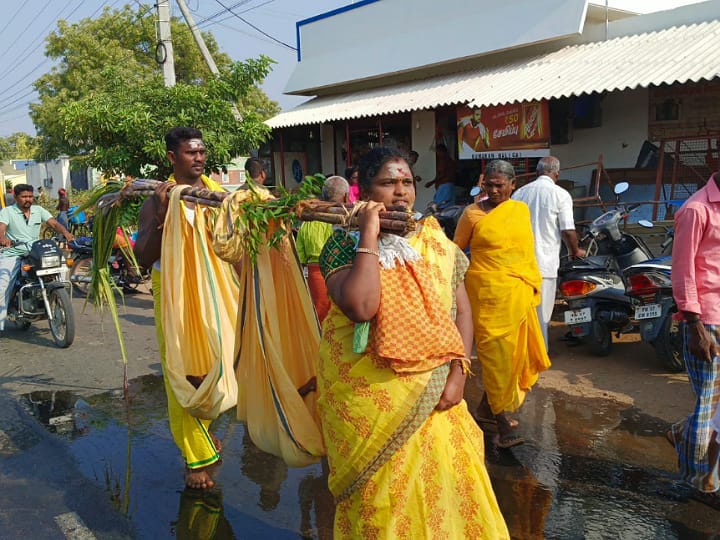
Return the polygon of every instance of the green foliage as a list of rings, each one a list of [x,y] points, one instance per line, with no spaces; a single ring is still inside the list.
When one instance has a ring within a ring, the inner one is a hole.
[[[107,8],[97,19],[86,19],[74,24],[59,20],[57,30],[47,38],[46,56],[59,61],[58,66],[35,82],[41,103],[31,105],[31,115],[42,141],[41,155],[71,155],[73,168],[93,166],[110,175],[121,171],[138,177],[144,165],[157,166],[160,178],[168,174],[163,137],[169,128],[179,125],[188,125],[203,130],[209,150],[209,165],[214,171],[235,156],[245,154],[265,139],[269,129],[261,122],[278,111],[278,106],[256,87],[268,74],[272,61],[268,58],[233,63],[227,55],[218,52],[218,45],[210,33],[203,33],[207,46],[221,72],[219,79],[212,75],[202,59],[188,28],[175,18],[171,21],[177,86],[164,89],[160,67],[155,60],[156,39],[154,10],[150,4],[136,8],[127,5],[118,11]],[[236,103],[244,118],[242,123],[235,122],[229,102]]]
[[[242,243],[244,250],[250,257],[254,265],[258,254],[265,245],[272,249],[279,245],[286,237],[296,220],[295,207],[302,200],[319,197],[324,183],[326,179],[324,175],[318,173],[306,177],[295,192],[289,192],[280,186],[278,198],[271,200],[263,200],[258,196],[252,196],[239,204],[235,213],[234,224],[235,228],[243,231]],[[257,193],[251,179],[249,186],[252,193]]]
[[[0,137],[0,161],[12,159],[27,159],[35,157],[40,146],[39,139],[23,132],[18,132],[6,137]]]

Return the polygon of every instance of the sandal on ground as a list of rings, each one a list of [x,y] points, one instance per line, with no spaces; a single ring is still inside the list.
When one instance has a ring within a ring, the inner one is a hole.
[[[524,438],[520,436],[514,435],[506,435],[497,438],[495,442],[498,447],[503,449],[507,449],[519,445],[524,444],[525,442]]]
[[[720,510],[720,491],[710,492],[704,492],[697,490],[693,490],[689,497],[716,510]]]

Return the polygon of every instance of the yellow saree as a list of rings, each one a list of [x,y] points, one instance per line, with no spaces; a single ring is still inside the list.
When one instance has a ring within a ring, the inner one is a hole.
[[[330,465],[329,487],[337,501],[334,538],[510,538],[498,507],[484,463],[484,442],[482,433],[468,412],[464,401],[447,411],[439,412],[433,410],[443,390],[448,373],[447,362],[427,370],[397,373],[377,354],[372,336],[366,353],[353,353],[354,325],[333,302],[323,327],[318,374],[318,407]],[[449,319],[453,301],[453,279],[457,249],[444,235],[436,221],[431,217],[409,243],[421,259],[405,263],[421,273],[427,270],[440,302],[439,308]],[[406,312],[406,321],[396,321],[396,333],[402,333],[415,313]],[[332,248],[327,245],[321,257],[329,258]],[[386,282],[381,276],[382,294],[387,297]]]
[[[477,354],[482,367],[483,383],[493,414],[516,411],[523,402],[526,394],[537,381],[539,372],[546,370],[550,365],[536,311],[542,279],[535,257],[529,210],[524,203],[508,199],[486,214],[476,203],[466,208],[458,224],[455,238],[461,248],[465,249],[468,238],[471,254],[470,267],[466,275],[466,286],[472,306]]]

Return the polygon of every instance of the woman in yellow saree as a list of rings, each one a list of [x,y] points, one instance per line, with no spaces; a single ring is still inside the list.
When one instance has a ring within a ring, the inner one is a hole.
[[[359,211],[359,236],[337,230],[325,246],[320,261],[333,305],[323,325],[318,374],[318,407],[328,455],[330,489],[336,500],[334,538],[510,538],[484,464],[484,444],[482,432],[473,420],[462,397],[472,343],[472,324],[463,279],[468,260],[443,234],[437,222],[431,217],[409,238],[380,233],[378,213],[388,206],[411,208],[415,198],[414,178],[406,160],[395,150],[377,147],[365,156],[360,166],[360,185],[366,205]],[[450,313],[457,312],[456,323]]]
[[[547,370],[550,366],[535,308],[539,303],[541,277],[535,256],[529,209],[524,203],[509,199],[515,185],[514,169],[510,163],[496,159],[487,165],[482,186],[488,198],[466,208],[457,225],[454,241],[462,250],[470,246],[471,260],[467,276],[467,289],[472,307],[477,355],[482,366],[483,382],[485,393],[477,412],[479,419],[494,417],[498,428],[498,446],[506,448],[523,443],[523,439],[513,433],[514,426],[504,413],[519,410],[527,393],[537,381],[539,372]]]

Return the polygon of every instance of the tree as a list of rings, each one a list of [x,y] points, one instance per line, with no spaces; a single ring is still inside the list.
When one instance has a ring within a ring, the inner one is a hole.
[[[6,137],[0,137],[0,161],[10,159],[27,159],[35,156],[39,148],[39,143],[37,138],[23,132],[18,132]]]
[[[262,121],[280,110],[257,86],[268,74],[272,61],[265,57],[243,63],[233,63],[227,55],[218,52],[217,43],[209,32],[203,35],[221,73],[220,77],[214,77],[203,61],[188,29],[176,19],[171,20],[177,85],[169,90],[163,87],[159,65],[155,61],[156,40],[154,15],[151,6],[143,6],[134,11],[129,5],[119,10],[106,9],[98,19],[85,19],[73,25],[59,20],[57,31],[48,36],[46,54],[61,64],[35,82],[41,103],[31,105],[31,115],[42,142],[41,155],[67,154],[73,157],[73,166],[93,166],[109,173],[124,172],[137,176],[145,164],[157,165],[161,173],[167,170],[162,138],[167,129],[176,125],[191,125],[204,131],[211,154],[209,165],[215,168],[258,145],[269,133]],[[230,101],[237,104],[245,120],[240,124],[233,119]]]

